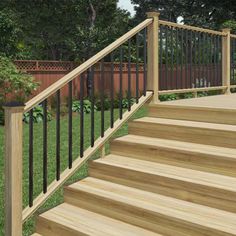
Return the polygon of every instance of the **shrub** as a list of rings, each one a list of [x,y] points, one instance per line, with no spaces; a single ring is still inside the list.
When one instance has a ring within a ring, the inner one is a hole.
[[[35,82],[32,76],[25,73],[19,71],[16,67],[8,58],[0,56],[0,104],[5,104],[3,103],[14,101],[21,102],[25,102],[26,98],[30,96],[34,90],[36,90],[38,83]]]
[[[168,94],[166,95],[160,95],[159,97],[160,101],[167,101],[176,100],[177,99],[177,95],[175,94]]]
[[[34,81],[33,77],[25,73],[19,71],[15,66],[8,58],[1,56],[0,57],[0,123],[3,124],[4,122],[3,108],[3,104],[13,101],[15,102],[24,103],[27,97],[31,95],[34,90],[36,90],[38,83],[34,82]]]
[[[39,123],[43,121],[44,114],[43,113],[43,107],[40,105],[39,105],[33,108],[33,122],[35,123]],[[29,112],[25,112],[23,116],[23,120],[25,123],[29,123],[30,116]],[[50,121],[52,120],[52,116],[50,112],[47,112],[47,120]]]
[[[84,113],[91,113],[91,102],[87,99],[86,99],[83,101],[84,105]],[[77,112],[80,113],[80,102],[79,100],[75,100],[74,102],[73,100],[72,106],[72,110],[73,112]],[[95,105],[94,104],[94,108],[95,112],[97,110],[97,106]]]
[[[122,101],[122,108],[127,109],[128,109],[129,103],[128,98],[124,98]],[[131,106],[135,103],[135,99],[133,98],[131,98],[130,103],[131,101]]]

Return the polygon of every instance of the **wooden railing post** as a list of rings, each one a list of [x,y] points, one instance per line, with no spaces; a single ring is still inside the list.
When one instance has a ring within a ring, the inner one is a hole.
[[[230,94],[230,71],[231,67],[230,63],[230,56],[231,52],[230,47],[230,29],[226,28],[222,30],[222,31],[228,35],[222,37],[222,78],[223,86],[227,86],[227,88],[225,92],[226,94]]]
[[[153,91],[154,92],[154,96],[153,97],[152,102],[155,103],[159,102],[159,98],[158,94],[159,88],[159,51],[158,47],[159,33],[159,17],[160,13],[158,12],[148,12],[147,15],[148,18],[153,18],[153,22],[152,24],[148,26],[147,31],[147,78],[147,90]]]
[[[23,130],[22,119],[24,107],[22,106],[15,106],[7,105],[4,107],[5,111],[5,190],[5,236],[22,236],[22,160]]]

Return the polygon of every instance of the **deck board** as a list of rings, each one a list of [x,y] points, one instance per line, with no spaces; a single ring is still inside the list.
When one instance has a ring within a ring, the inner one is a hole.
[[[235,109],[236,111],[236,92],[235,94],[225,95],[218,95],[203,97],[195,98],[185,99],[170,101],[161,102],[160,104],[168,105],[187,106],[214,108],[225,109]]]

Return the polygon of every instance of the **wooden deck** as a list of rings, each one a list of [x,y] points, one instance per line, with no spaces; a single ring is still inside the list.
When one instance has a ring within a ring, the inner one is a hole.
[[[219,95],[203,97],[187,99],[177,100],[173,101],[161,102],[162,105],[170,105],[179,106],[198,107],[212,108],[219,109],[231,109],[236,110],[236,92],[235,94],[225,95]]]

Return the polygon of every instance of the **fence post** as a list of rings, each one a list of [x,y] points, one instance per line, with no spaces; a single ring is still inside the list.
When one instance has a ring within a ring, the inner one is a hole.
[[[12,103],[7,105],[4,107],[5,113],[5,236],[22,236],[22,163],[23,129],[22,119],[24,107],[21,105]]]
[[[159,102],[159,98],[158,94],[159,88],[159,50],[158,46],[159,34],[159,17],[160,13],[158,12],[148,12],[147,15],[148,18],[152,18],[153,19],[153,23],[152,24],[148,26],[147,33],[147,84],[147,90],[150,90],[154,92],[154,94],[152,102],[155,103]]]
[[[223,32],[227,34],[227,35],[222,37],[222,74],[223,86],[227,86],[226,92],[224,93],[229,94],[230,94],[230,69],[231,71],[230,58],[231,54],[230,45],[231,40],[230,39],[230,29],[228,28],[224,28],[226,29],[222,29]]]

